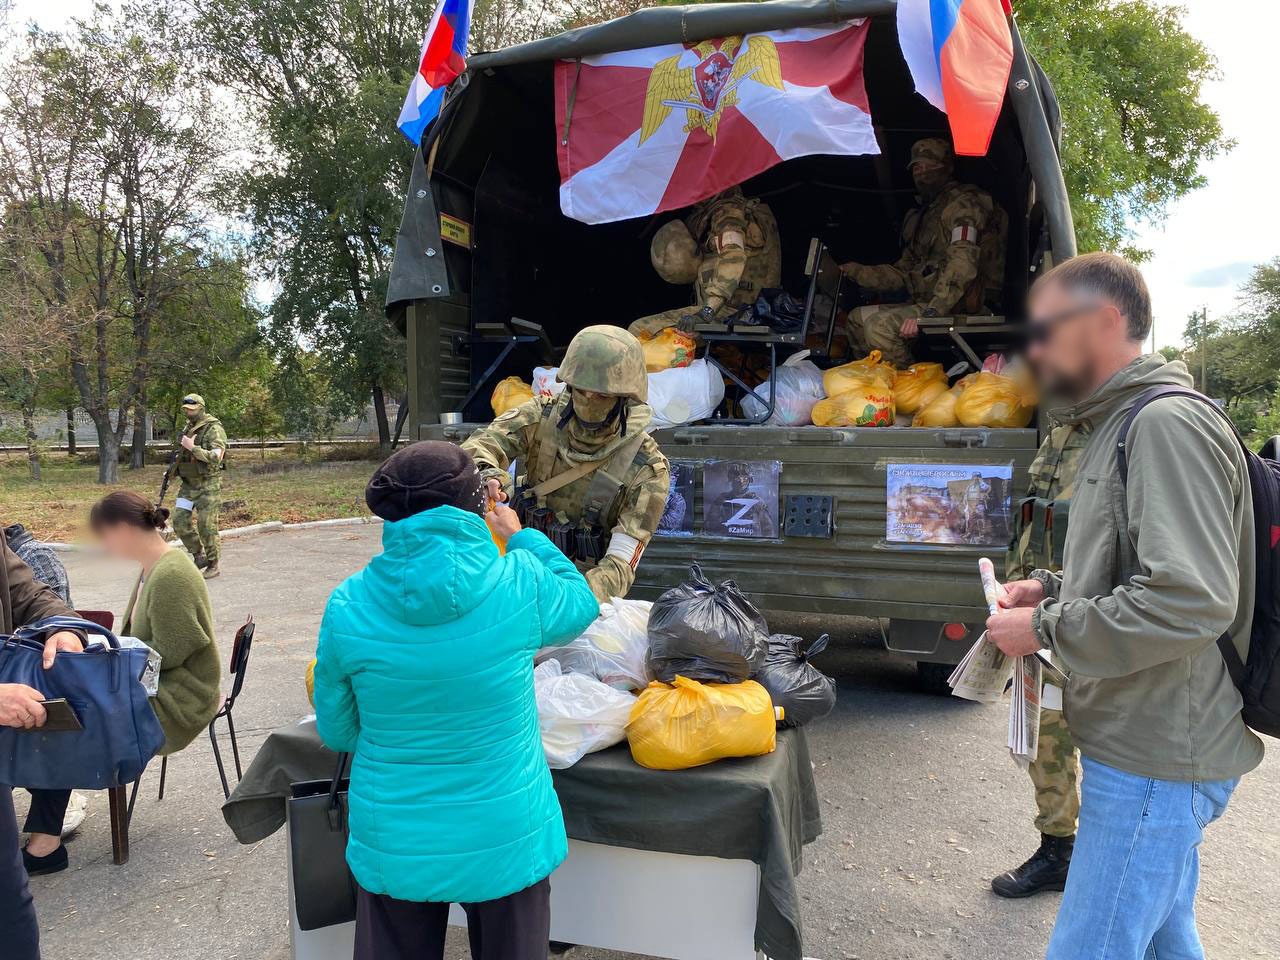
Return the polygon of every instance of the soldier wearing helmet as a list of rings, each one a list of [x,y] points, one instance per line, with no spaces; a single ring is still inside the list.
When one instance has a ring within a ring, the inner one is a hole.
[[[634,581],[636,567],[662,516],[669,489],[669,464],[645,429],[653,415],[647,402],[647,380],[643,352],[636,338],[618,326],[600,325],[585,328],[573,338],[559,369],[558,378],[568,386],[557,398],[537,397],[505,413],[461,444],[473,456],[493,498],[513,502],[524,524],[544,531],[581,569],[599,601],[625,596]],[[513,487],[508,469],[518,460],[524,473]]]
[[[895,263],[872,265],[850,262],[842,265],[843,272],[871,294],[892,298],[906,295],[907,303],[886,303],[856,308],[849,313],[848,328],[851,345],[865,353],[877,348],[896,367],[903,368],[913,362],[911,343],[919,333],[919,319],[929,317],[986,313],[989,307],[998,305],[1003,281],[1007,218],[988,193],[973,185],[959,182],[954,178],[954,156],[950,142],[940,138],[925,138],[913,144],[909,166],[921,204],[908,213],[901,232],[902,254]]]
[[[218,419],[208,413],[202,396],[192,393],[182,399],[182,409],[187,419],[177,455],[170,467],[181,479],[172,520],[174,530],[190,553],[206,580],[219,576],[220,545],[218,523],[221,500],[221,472],[225,469],[228,440],[224,427]]]
[[[693,284],[694,304],[636,320],[628,328],[639,337],[652,336],[665,327],[676,326],[686,332],[692,332],[696,323],[721,320],[754,303],[763,289],[781,285],[781,246],[776,222],[768,206],[758,199],[746,199],[739,187],[733,187],[695,206],[686,219],[667,222],[658,230],[651,243],[651,260],[658,274],[670,284]]]

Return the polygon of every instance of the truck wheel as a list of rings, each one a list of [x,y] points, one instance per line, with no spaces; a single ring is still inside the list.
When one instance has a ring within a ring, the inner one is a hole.
[[[921,661],[917,661],[918,682],[922,691],[936,695],[950,695],[951,689],[946,682],[954,669],[954,665],[950,664]]]

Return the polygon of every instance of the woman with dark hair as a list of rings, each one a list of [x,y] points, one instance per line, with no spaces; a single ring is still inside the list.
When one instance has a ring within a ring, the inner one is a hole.
[[[109,556],[141,565],[141,572],[125,610],[120,634],[137,637],[162,656],[158,695],[150,700],[167,738],[160,755],[172,754],[185,747],[206,728],[220,706],[221,667],[214,637],[212,606],[205,581],[186,552],[172,548],[162,535],[169,513],[133,491],[113,491],[90,509],[90,528]],[[24,858],[30,873],[47,873],[66,868],[67,855],[56,832],[31,832]],[[41,805],[49,824],[61,824],[62,814],[46,791]],[[58,791],[63,810],[69,793]]]

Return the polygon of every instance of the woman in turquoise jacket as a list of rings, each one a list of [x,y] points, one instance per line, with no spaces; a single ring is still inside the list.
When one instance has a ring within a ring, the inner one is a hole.
[[[533,657],[538,648],[575,638],[598,614],[598,605],[584,578],[541,532],[521,529],[513,511],[498,503],[487,513],[481,482],[471,457],[447,442],[421,442],[392,455],[376,472],[365,493],[369,507],[384,520],[383,551],[331,593],[321,626],[315,671],[315,705],[319,734],[331,749],[352,753],[347,860],[359,887],[355,958],[442,957],[449,903],[465,905],[474,960],[546,960],[549,925],[549,875],[567,856],[563,820],[541,745],[533,682]]]

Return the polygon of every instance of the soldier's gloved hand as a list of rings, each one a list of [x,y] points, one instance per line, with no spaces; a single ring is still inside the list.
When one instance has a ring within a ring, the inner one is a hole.
[[[694,333],[696,323],[707,323],[712,322],[715,316],[715,309],[708,303],[695,313],[684,315],[679,319],[678,328],[681,332],[688,334]]]
[[[180,442],[182,447],[189,451],[193,449],[195,445],[194,438],[188,435],[182,435]]]

